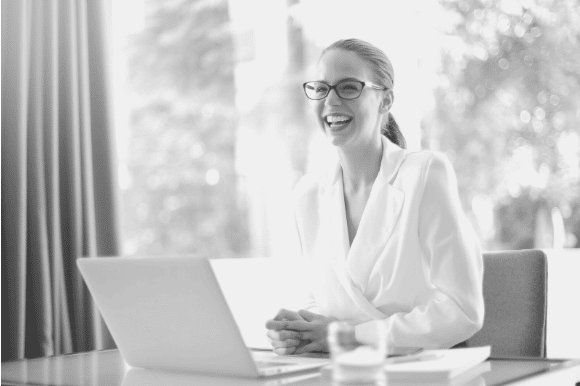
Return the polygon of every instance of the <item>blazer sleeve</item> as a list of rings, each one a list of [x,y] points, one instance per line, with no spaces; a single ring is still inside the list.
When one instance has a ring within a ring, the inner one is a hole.
[[[294,241],[294,250],[296,254],[293,258],[304,258],[302,247],[301,239],[298,226],[295,214],[294,217],[294,222],[295,226],[294,228],[295,234],[293,235]],[[313,295],[311,290],[307,290],[307,296],[302,301],[304,309],[314,313],[320,313],[315,299]],[[308,276],[308,280],[312,280],[312,276]],[[307,261],[302,262],[307,265],[309,262]],[[308,269],[309,272],[312,271]]]
[[[386,323],[390,344],[396,346],[418,346],[426,348],[448,348],[469,338],[483,326],[484,306],[482,289],[483,281],[483,263],[481,249],[474,231],[463,212],[458,195],[456,178],[452,166],[445,156],[439,153],[433,153],[427,162],[424,171],[425,187],[418,214],[418,236],[424,264],[428,270],[428,275],[433,288],[418,295],[410,312],[393,314],[386,319],[367,322],[356,326],[357,338],[364,342],[373,339],[374,323]]]
[[[293,215],[293,221],[292,234],[288,236],[291,238],[291,243],[290,253],[294,259],[299,258],[305,258],[302,243],[302,236],[300,233],[297,216],[300,209],[300,198],[308,188],[308,184],[312,184],[312,182],[308,180],[308,176],[304,176],[298,183],[293,192],[293,199],[292,203]],[[307,290],[307,294],[301,302],[303,304],[303,308],[314,313],[319,313],[318,307],[311,290]],[[303,263],[307,265],[309,261],[303,261]],[[313,280],[310,275],[307,280]]]

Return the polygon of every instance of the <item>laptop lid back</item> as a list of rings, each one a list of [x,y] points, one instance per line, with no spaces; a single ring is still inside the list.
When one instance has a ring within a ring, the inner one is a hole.
[[[197,257],[150,257],[146,258],[77,258],[77,264],[92,295],[121,353],[128,364],[135,367],[184,370],[255,377],[259,374],[249,351],[244,344],[239,330],[225,300],[208,260]]]

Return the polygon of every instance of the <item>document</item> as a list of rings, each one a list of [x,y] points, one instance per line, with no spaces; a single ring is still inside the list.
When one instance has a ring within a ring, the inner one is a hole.
[[[481,347],[440,350],[426,350],[418,354],[401,357],[390,358],[385,361],[385,373],[389,381],[406,382],[447,382],[472,369],[488,359],[491,351],[490,346],[484,346]],[[485,370],[486,366],[481,366],[480,369]]]

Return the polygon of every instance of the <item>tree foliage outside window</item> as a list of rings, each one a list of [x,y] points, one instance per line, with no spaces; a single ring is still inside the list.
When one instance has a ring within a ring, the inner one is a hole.
[[[187,0],[164,1],[148,0],[144,2],[145,18],[142,30],[128,37],[125,52],[128,60],[129,138],[127,142],[127,167],[130,178],[127,187],[123,190],[125,253],[131,255],[203,253],[209,256],[233,257],[247,250],[247,235],[244,203],[238,197],[238,183],[235,168],[235,143],[237,114],[234,103],[235,93],[233,73],[233,41],[230,33],[227,2],[221,1]]]
[[[426,121],[423,130],[423,145],[445,152],[452,158],[456,171],[464,208],[471,208],[473,202],[490,201],[495,225],[492,229],[479,229],[489,249],[517,249],[551,246],[538,242],[545,232],[552,233],[553,222],[557,226],[559,213],[567,231],[565,246],[572,247],[580,245],[580,11],[579,3],[574,0],[541,0],[517,1],[495,0],[440,0],[446,15],[445,38],[441,53],[441,66],[438,85],[434,91],[436,103],[433,121]],[[550,225],[542,229],[542,222]]]

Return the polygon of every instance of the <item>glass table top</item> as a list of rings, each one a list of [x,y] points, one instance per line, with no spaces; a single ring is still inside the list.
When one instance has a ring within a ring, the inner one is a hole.
[[[299,386],[332,384],[329,369],[310,371],[261,379],[245,379],[196,374],[183,372],[150,370],[135,368],[126,365],[118,350],[109,350],[41,358],[2,363],[2,385],[23,385],[27,384],[59,386],[82,385],[136,386],[163,385],[173,386],[206,385],[211,386],[216,385],[258,385],[269,386],[287,384]],[[535,375],[555,370],[563,367],[580,366],[580,361],[529,359],[502,359],[496,358],[483,363],[479,368],[463,377],[454,379],[449,385],[503,385]]]

